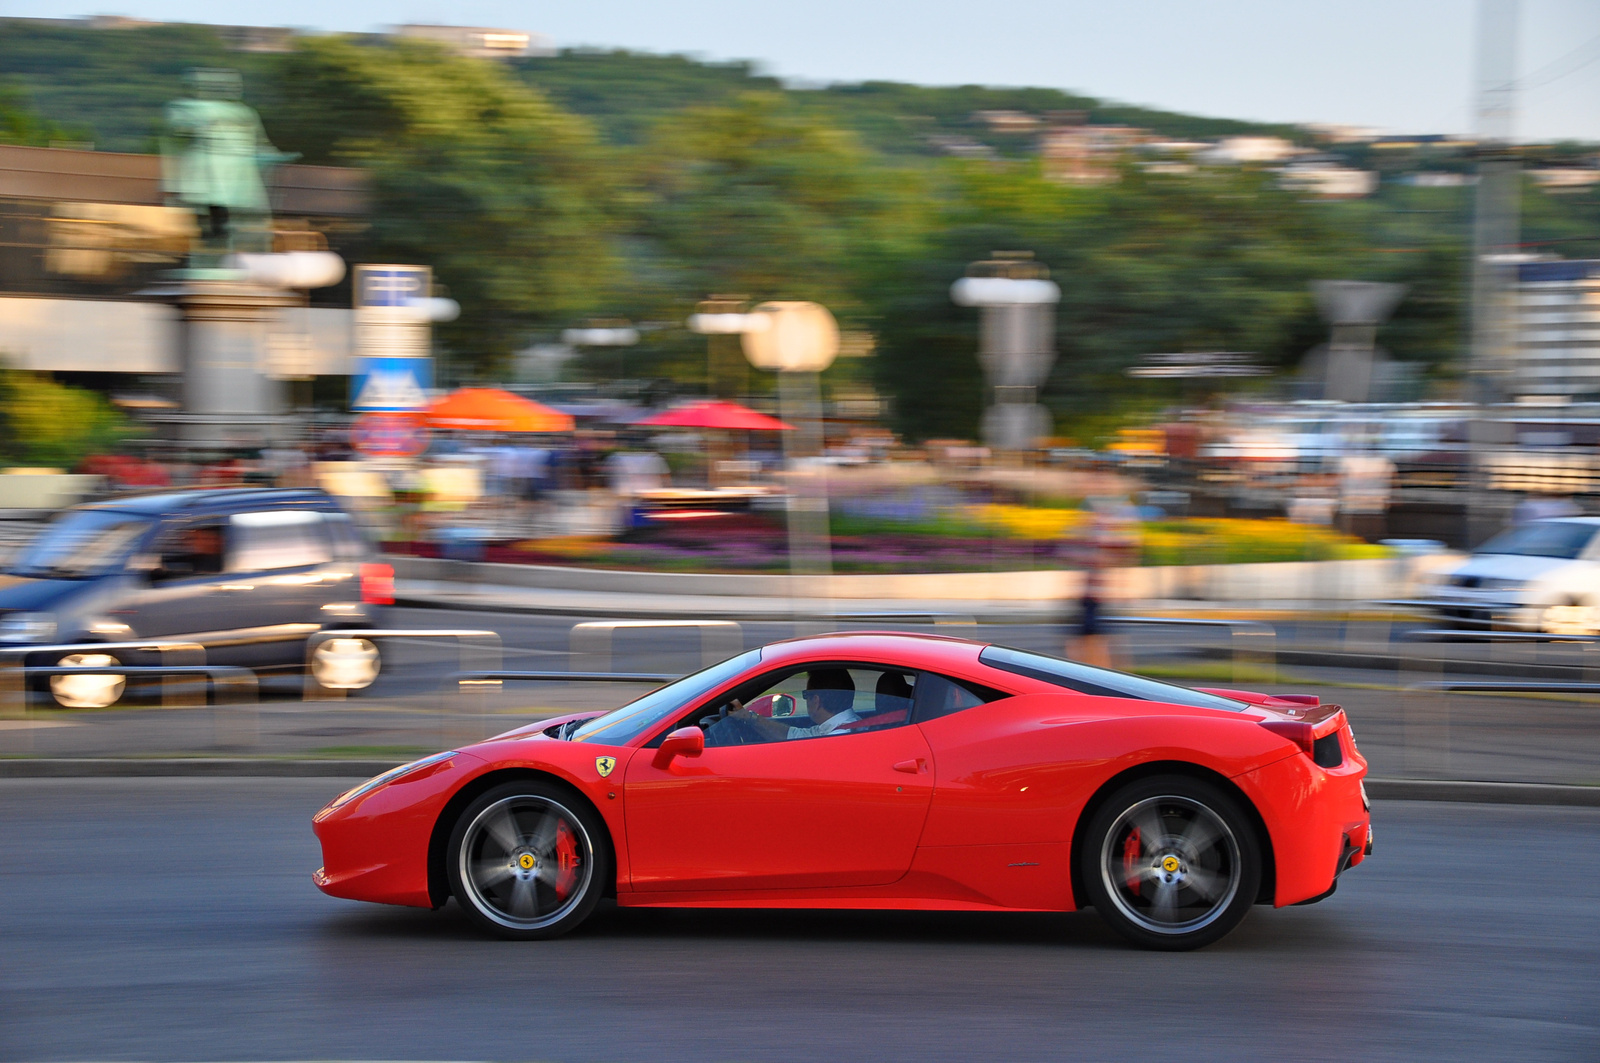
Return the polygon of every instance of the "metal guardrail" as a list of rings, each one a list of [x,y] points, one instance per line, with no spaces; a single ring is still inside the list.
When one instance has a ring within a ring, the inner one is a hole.
[[[1404,631],[1401,636],[1402,641],[1428,642],[1551,642],[1600,643],[1600,635],[1560,634],[1543,632],[1436,629]]]
[[[306,641],[303,701],[340,700],[346,695],[346,689],[324,686],[316,674],[316,653],[327,642],[337,639],[358,639],[370,641],[400,639],[451,639],[457,642],[458,667],[468,671],[472,666],[498,668],[502,659],[502,640],[497,632],[481,629],[333,629],[313,633]],[[476,655],[482,659],[468,660]]]
[[[743,651],[743,629],[738,622],[721,620],[683,619],[679,620],[629,620],[580,622],[572,627],[569,637],[570,657],[575,664],[580,659],[591,666],[590,671],[600,673],[608,671],[611,665],[613,636],[617,630],[662,630],[692,628],[700,631],[702,664],[709,666]]]
[[[1600,694],[1600,683],[1547,681],[1433,681],[1410,684],[1406,689],[1418,691],[1457,692],[1549,693],[1588,694]]]
[[[21,669],[25,676],[113,676],[129,678],[150,677],[203,677],[209,680],[213,690],[219,693],[224,689],[232,691],[244,690],[247,697],[234,697],[230,701],[243,701],[258,692],[258,680],[252,669],[236,666],[210,665],[127,665],[90,667],[66,665],[28,666]]]
[[[829,614],[828,620],[837,622],[860,623],[919,623],[937,626],[951,625],[956,626],[977,626],[978,620],[973,614],[949,612],[914,611],[877,611]]]
[[[1105,616],[1103,622],[1109,624],[1119,624],[1184,627],[1220,627],[1229,629],[1233,655],[1234,682],[1244,681],[1243,673],[1251,663],[1265,669],[1271,682],[1276,680],[1276,630],[1272,625],[1259,621],[1202,618]]]
[[[205,647],[197,642],[172,639],[153,639],[137,641],[63,644],[7,647],[0,650],[0,716],[16,716],[26,712],[28,696],[24,664],[27,658],[35,655],[56,660],[74,654],[106,654],[115,657],[121,653],[160,653],[163,666],[180,664],[189,666],[205,663]],[[162,707],[174,707],[193,703],[192,697],[177,684],[168,682],[163,685]],[[175,654],[188,659],[177,661],[172,659]]]
[[[440,689],[456,686],[457,690],[466,685],[497,685],[505,681],[528,682],[613,682],[668,683],[684,677],[680,674],[656,673],[628,673],[504,670],[480,670],[449,673],[444,679]]]

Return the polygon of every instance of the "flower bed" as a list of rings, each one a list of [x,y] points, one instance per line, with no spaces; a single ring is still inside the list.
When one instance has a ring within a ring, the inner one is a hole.
[[[1007,571],[1065,567],[1072,543],[1091,535],[1092,516],[1083,510],[986,505],[916,521],[837,517],[831,544],[833,570],[842,573],[882,573]],[[781,518],[756,514],[732,514],[719,518],[634,533],[620,541],[586,537],[549,538],[444,547],[431,543],[392,543],[386,548],[398,553],[491,562],[690,572],[788,572],[788,538]],[[1140,561],[1147,565],[1209,564],[1352,559],[1390,556],[1388,548],[1369,544],[1326,527],[1273,520],[1196,518],[1139,524]]]

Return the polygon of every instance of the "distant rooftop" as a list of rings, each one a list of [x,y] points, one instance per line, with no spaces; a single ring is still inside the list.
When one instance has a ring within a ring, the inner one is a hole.
[[[547,35],[519,29],[428,24],[403,24],[380,36],[431,40],[444,45],[464,55],[477,58],[514,58],[556,54],[553,42]],[[207,24],[231,50],[249,52],[283,52],[291,50],[301,31],[288,27]],[[0,18],[0,23],[14,22],[45,26],[112,31],[138,30],[170,23],[113,15],[98,15],[77,19],[31,18]]]

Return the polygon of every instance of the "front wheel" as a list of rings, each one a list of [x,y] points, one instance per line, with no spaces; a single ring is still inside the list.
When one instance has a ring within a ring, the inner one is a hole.
[[[568,932],[584,920],[596,907],[610,874],[609,851],[603,839],[604,826],[598,815],[575,795],[559,787],[533,780],[497,786],[472,802],[455,825],[447,852],[448,870],[453,894],[470,919],[499,936],[517,939],[548,939]]]
[[[1214,785],[1181,775],[1143,779],[1120,789],[1099,807],[1090,823],[1082,855],[1082,877],[1091,903],[1112,928],[1137,945],[1160,950],[1188,950],[1208,945],[1226,935],[1243,919],[1259,892],[1262,859],[1254,831],[1235,799]]]

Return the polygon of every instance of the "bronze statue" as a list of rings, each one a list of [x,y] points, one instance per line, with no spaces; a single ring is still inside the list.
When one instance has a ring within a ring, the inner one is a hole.
[[[270,246],[236,246],[240,243],[270,245],[270,209],[263,174],[266,168],[298,157],[277,152],[267,139],[256,112],[242,102],[242,79],[237,71],[221,69],[192,69],[184,77],[190,96],[170,102],[166,109],[166,130],[163,140],[163,189],[171,201],[191,208],[196,214],[202,236],[199,249],[221,255],[233,250],[270,251]],[[240,233],[256,234],[256,240],[239,240]]]

